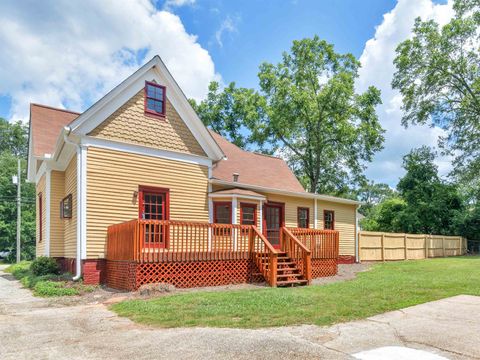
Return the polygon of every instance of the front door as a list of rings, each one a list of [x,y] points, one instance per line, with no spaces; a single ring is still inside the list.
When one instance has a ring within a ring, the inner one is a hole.
[[[269,242],[276,248],[280,248],[280,229],[283,224],[283,206],[279,204],[265,204],[264,209],[264,234]]]

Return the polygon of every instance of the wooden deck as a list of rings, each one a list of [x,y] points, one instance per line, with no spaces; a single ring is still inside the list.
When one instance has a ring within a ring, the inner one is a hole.
[[[113,225],[108,228],[107,261],[112,263],[110,271],[117,271],[122,262],[135,269],[135,284],[128,287],[137,288],[141,283],[152,282],[174,282],[176,286],[189,287],[189,277],[194,287],[200,284],[220,285],[226,283],[252,281],[261,277],[271,286],[277,286],[279,278],[297,279],[299,283],[310,283],[312,277],[331,275],[336,273],[339,237],[338,231],[329,231],[310,229],[280,228],[280,249],[275,249],[255,226],[247,225],[220,224],[159,220],[135,220]],[[117,280],[122,276],[134,276],[113,274]],[[292,267],[284,268],[285,263]],[[282,258],[279,266],[279,254]]]

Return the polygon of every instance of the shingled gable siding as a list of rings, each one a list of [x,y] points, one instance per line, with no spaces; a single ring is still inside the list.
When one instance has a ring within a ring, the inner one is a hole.
[[[191,132],[172,105],[167,99],[166,104],[166,113],[165,117],[145,114],[144,107],[144,93],[143,89],[133,97],[116,111],[100,125],[88,134],[91,136],[160,149],[174,151],[203,156],[207,156]]]
[[[111,150],[97,148],[92,146],[88,148],[87,175],[87,258],[92,259],[105,257],[107,226],[138,218],[138,199],[134,195],[140,185],[165,188],[170,189],[170,220],[199,221],[208,222],[208,167],[189,163]]]
[[[51,171],[51,189],[50,222],[51,226],[50,235],[50,256],[55,257],[64,257],[64,225],[63,221],[60,217],[60,203],[65,196],[65,173],[62,171]]]
[[[45,207],[46,201],[45,186],[46,182],[45,175],[43,175],[38,182],[36,186],[36,256],[45,256],[45,240],[46,218],[46,214]],[[39,204],[39,194],[42,194],[42,217],[43,218],[39,219],[40,211]],[[42,225],[42,237],[41,235],[42,240],[40,242],[40,221]]]
[[[72,219],[63,219],[62,221],[64,228],[64,258],[76,258],[76,245],[77,223],[77,181],[76,156],[73,157],[66,169],[64,175],[64,196],[72,194]],[[57,205],[52,202],[53,206]]]

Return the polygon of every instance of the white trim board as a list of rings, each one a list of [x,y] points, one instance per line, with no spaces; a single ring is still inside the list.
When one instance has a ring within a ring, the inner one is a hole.
[[[189,154],[159,149],[138,145],[97,138],[93,137],[85,136],[81,138],[81,145],[89,147],[90,146],[100,148],[129,153],[177,161],[211,167],[212,165],[212,160],[208,158],[196,155]]]

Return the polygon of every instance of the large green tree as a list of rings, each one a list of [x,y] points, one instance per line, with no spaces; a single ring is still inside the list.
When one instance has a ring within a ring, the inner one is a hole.
[[[260,91],[238,88],[232,83],[221,93],[216,84],[211,85],[209,94],[206,100],[195,106],[204,123],[228,137],[243,148],[249,145],[262,151],[280,152],[310,192],[337,194],[345,193],[364,179],[363,173],[365,165],[382,146],[384,140],[383,132],[376,114],[376,106],[381,103],[380,90],[370,86],[363,94],[356,93],[354,84],[360,64],[352,54],[336,54],[333,46],[315,36],[294,42],[289,52],[283,53],[282,60],[277,64],[263,63],[258,74]]]
[[[440,145],[445,152],[455,155],[455,173],[461,179],[467,182],[474,182],[478,185],[478,175],[480,171],[480,33],[480,0],[455,0],[454,5],[455,15],[451,21],[442,27],[433,20],[423,21],[417,18],[413,30],[413,37],[401,43],[397,49],[397,55],[394,61],[397,70],[392,81],[393,88],[397,89],[402,93],[404,115],[402,121],[404,125],[431,123],[446,130],[448,134],[440,140]]]
[[[0,251],[6,250],[11,251],[10,259],[14,259],[16,252],[16,226],[17,212],[16,198],[17,192],[16,187],[12,182],[12,175],[17,175],[17,157],[21,156],[22,198],[22,225],[21,229],[22,253],[22,259],[31,259],[35,253],[35,189],[33,184],[26,182],[26,156],[28,149],[28,127],[19,122],[13,123],[8,122],[4,119],[0,118],[0,230]]]

